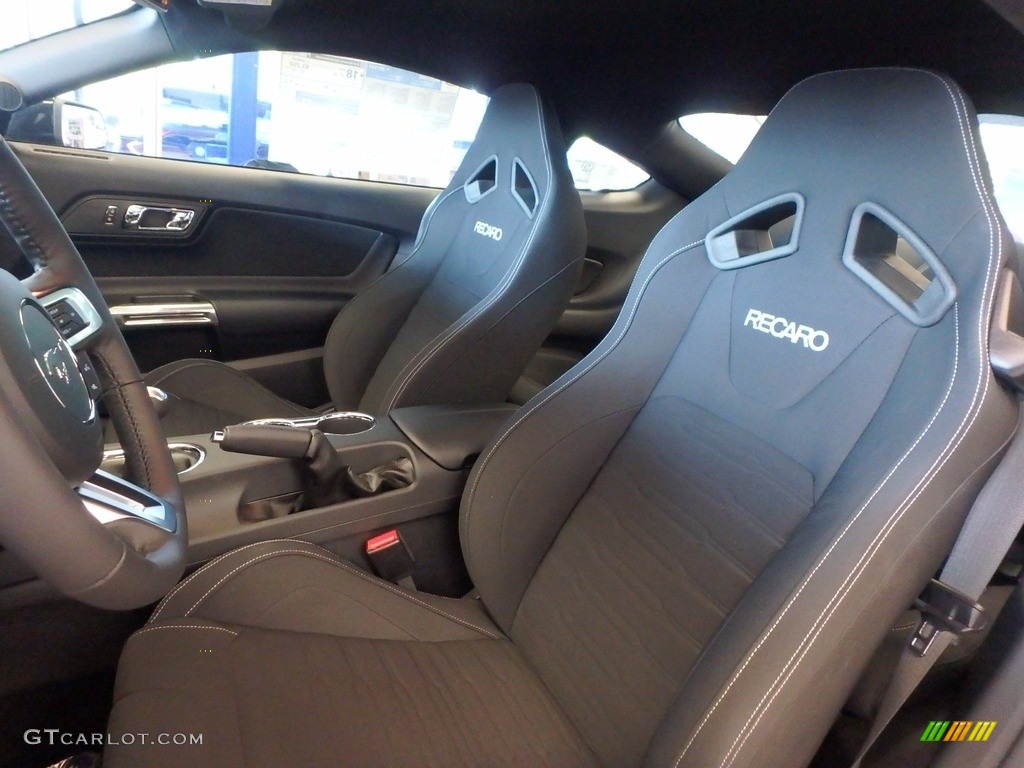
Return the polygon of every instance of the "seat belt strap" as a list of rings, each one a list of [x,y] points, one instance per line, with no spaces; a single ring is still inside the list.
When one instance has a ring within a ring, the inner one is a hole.
[[[993,577],[1024,525],[1024,439],[1021,435],[1024,413],[1023,407],[1019,414],[1017,431],[1005,455],[975,501],[937,581],[932,581],[917,603],[922,613],[918,627],[904,648],[868,733],[851,767],[858,768],[864,757],[946,648],[962,634],[983,629],[985,621],[984,613],[977,601]]]

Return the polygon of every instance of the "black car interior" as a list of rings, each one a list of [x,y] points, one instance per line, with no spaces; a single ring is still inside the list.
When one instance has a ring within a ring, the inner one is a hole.
[[[529,85],[506,86],[494,94],[476,138],[457,172],[426,213],[410,253],[398,253],[388,271],[349,302],[330,327],[323,350],[324,372],[333,410],[384,414],[402,406],[495,403],[504,399],[565,308],[582,270],[586,235],[580,199],[573,185],[556,116]],[[162,419],[165,432],[172,436],[211,432],[228,424],[262,418],[305,418],[316,412],[283,399],[234,368],[212,361],[185,359],[158,368],[146,375],[146,383],[169,394]]]
[[[125,647],[110,728],[117,733],[153,732],[169,721],[213,733],[207,759],[219,765],[339,764],[764,765],[807,763],[852,688],[871,651],[939,565],[965,512],[1014,432],[1017,400],[994,380],[985,351],[997,275],[1008,268],[1012,248],[985,180],[968,104],[954,83],[924,70],[876,69],[819,75],[796,86],[779,104],[736,169],[664,227],[645,257],[621,316],[604,341],[576,367],[515,415],[473,468],[462,503],[460,541],[479,598],[452,605],[374,580],[323,549],[290,539],[253,543],[214,561],[175,589]],[[107,751],[108,765],[184,765],[194,758],[180,750],[120,746]],[[893,264],[899,235],[920,247],[917,280]],[[901,108],[901,124],[880,134],[888,109]],[[814,428],[829,410],[835,413],[828,430]]]
[[[374,11],[344,0],[135,0],[141,7],[0,53],[0,608],[0,765],[60,768],[211,766],[865,766],[1015,766],[1024,758],[1024,608],[1019,508],[1024,327],[1019,249],[996,202],[977,113],[1024,114],[1024,15],[1006,0],[832,0],[816,10],[794,0],[674,4],[392,3]],[[73,148],[8,136],[8,113],[129,70],[181,59],[258,51],[316,51],[379,61],[483,92],[491,99],[477,135],[446,189]],[[565,147],[587,135],[639,165],[651,178],[630,191],[577,192]],[[699,110],[769,116],[735,166],[683,130],[676,118]],[[138,734],[202,735],[198,743],[154,743]],[[98,741],[30,740],[47,729]],[[995,526],[978,509],[1008,508]],[[181,228],[143,227],[146,215]]]

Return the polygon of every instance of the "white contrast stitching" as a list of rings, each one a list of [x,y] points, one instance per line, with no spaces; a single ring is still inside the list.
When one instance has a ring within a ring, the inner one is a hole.
[[[914,496],[905,498],[897,507],[877,533],[824,609],[829,611],[818,618],[812,628],[818,627],[817,631],[802,642],[793,653],[748,718],[747,722],[734,741],[722,764],[730,765],[738,753],[737,744],[742,748],[753,729],[760,722],[765,710],[760,710],[767,698],[769,706],[775,699],[782,686],[776,688],[782,679],[783,685],[797,667],[789,668],[799,653],[798,665],[824,625],[842,600],[856,582],[864,568],[897,524],[905,512],[933,479],[937,461],[942,458],[942,454],[925,474],[911,492]],[[942,402],[925,429],[852,519],[848,523],[809,575],[783,611],[773,623],[769,631],[754,649],[754,654],[783,618],[792,604],[800,595],[862,513],[885,484],[917,446],[933,425],[944,408],[956,380],[958,369],[959,327],[958,304],[954,304],[954,311],[956,332],[954,368],[953,375]],[[957,433],[962,428],[971,409],[957,428]],[[947,450],[955,450],[956,444]],[[735,748],[737,754],[731,754]]]
[[[295,554],[310,557],[339,567],[363,580],[385,589],[430,611],[443,616],[454,622],[497,640],[502,639],[497,635],[484,628],[452,615],[413,596],[385,582],[366,576],[354,567],[349,565],[329,551],[309,542],[298,540],[286,540],[293,545],[303,544],[320,550],[331,557],[301,549],[278,549],[255,556],[238,566],[222,577],[199,598],[182,616],[188,616],[215,591],[235,574],[252,564],[281,555]]]
[[[287,543],[291,544],[299,540],[293,539],[270,539],[236,548],[215,558],[201,567],[187,578],[178,583],[161,601],[147,622],[149,624],[155,621],[168,603],[178,592],[189,584],[200,575],[223,560],[238,552],[272,543]]]
[[[828,611],[816,621],[816,630],[804,640],[791,657],[748,720],[733,746],[735,752],[730,756],[728,752],[722,766],[731,765],[788,680],[793,675],[820,634],[845,597],[852,589],[872,559],[898,524],[903,515],[924,491],[963,441],[977,417],[988,392],[989,379],[986,375],[987,347],[991,295],[989,288],[994,276],[994,257],[1001,247],[1001,235],[996,225],[990,201],[977,173],[980,162],[972,131],[964,123],[968,113],[962,94],[954,91],[947,81],[930,72],[928,74],[941,82],[947,91],[953,104],[973,181],[988,222],[989,230],[989,257],[978,325],[980,361],[979,379],[970,405],[954,434],[957,442],[943,450],[912,492],[912,496],[904,500],[876,536],[827,606]],[[959,348],[959,318],[957,313],[956,320],[957,337],[956,343]],[[762,710],[761,705],[770,692],[772,696]],[[954,368],[953,380],[957,376]]]
[[[419,249],[426,237],[426,234],[436,212],[448,198],[460,191],[464,191],[464,184],[451,190],[435,199],[435,203],[425,215],[424,221],[420,231],[408,256],[399,263],[399,267],[409,262]]]
[[[223,627],[198,625],[163,625],[141,629],[134,633],[133,637],[150,632],[162,630],[175,629],[209,630],[223,632],[230,634],[237,637],[239,633]]]
[[[417,373],[447,345],[454,337],[499,300],[505,290],[514,279],[525,261],[526,255],[540,228],[540,222],[550,211],[554,195],[547,194],[543,202],[544,211],[539,214],[529,235],[519,255],[504,275],[501,281],[486,298],[473,308],[470,313],[448,329],[442,338],[436,342],[432,349],[420,351],[422,356],[417,364],[415,358],[409,362],[404,370],[416,363],[414,369],[403,379],[392,384],[388,391],[395,389],[395,394],[389,401],[383,412],[388,412],[393,408]],[[540,122],[540,130],[544,156],[550,184],[554,186],[554,174],[547,139],[543,107],[538,93],[534,91]]]
[[[582,370],[562,385],[556,387],[552,386],[550,393],[541,397],[536,404],[526,409],[524,413],[516,419],[493,445],[480,463],[472,484],[465,497],[466,521],[467,526],[471,511],[472,503],[480,478],[490,460],[501,445],[523,421],[556,396],[563,392],[607,357],[618,345],[629,329],[644,293],[654,277],[666,263],[683,253],[703,243],[703,238],[671,253],[653,268],[639,289],[627,319],[620,333],[607,349]],[[469,549],[470,543],[467,537],[466,543],[466,560],[469,561]],[[662,231],[677,218],[674,216],[663,226]],[[652,243],[657,240],[657,235]]]
[[[416,239],[410,252],[399,262],[379,275],[371,284],[357,294],[343,306],[333,320],[324,344],[325,351],[330,344],[331,338],[337,333],[339,328],[338,320],[347,310],[362,300],[365,304],[366,296],[370,295],[373,288],[410,263],[419,250],[426,236],[435,214],[448,199],[457,192],[462,191],[464,187],[460,186],[445,192],[443,192],[431,201],[424,214]],[[350,337],[354,331],[354,326],[345,338]]]
[[[151,387],[161,384],[187,370],[195,368],[212,368],[229,372],[244,383],[257,387],[260,391],[297,413],[302,413],[307,410],[277,395],[251,377],[225,363],[213,360],[197,360],[173,369],[151,382]],[[201,405],[208,405],[197,400],[191,400]],[[191,399],[178,395],[184,399]]]
[[[989,382],[984,374],[985,355],[982,354],[980,375],[972,401],[954,435],[959,437],[955,444],[944,449],[907,498],[899,505],[865,552],[830,603],[832,608],[823,618],[819,618],[817,631],[807,639],[796,650],[750,716],[723,760],[722,766],[731,765],[754,729],[802,660],[825,624],[899,521],[904,513],[920,495],[960,444],[980,410],[974,411],[976,403],[984,401]],[[945,406],[957,376],[959,344],[959,321],[958,306],[954,305],[954,326],[957,338],[953,372],[948,388],[937,410],[923,431],[845,527],[764,634],[747,656],[701,721],[673,765],[677,768],[690,747],[743,672],[833,551],[863,512],[928,432]],[[988,201],[978,180],[966,138],[963,121],[954,93],[946,81],[930,72],[925,72],[943,83],[951,97],[958,120],[970,169],[983,206],[988,216]],[[990,251],[979,324],[980,346],[983,354],[987,340],[987,307],[991,298],[989,289],[994,252],[992,239],[993,233],[990,218]],[[774,694],[762,711],[765,700],[774,689]],[[790,665],[799,653],[796,663],[790,670]],[[824,73],[809,80],[832,73]],[[979,389],[984,388],[979,399]],[[964,428],[969,417],[971,422]]]

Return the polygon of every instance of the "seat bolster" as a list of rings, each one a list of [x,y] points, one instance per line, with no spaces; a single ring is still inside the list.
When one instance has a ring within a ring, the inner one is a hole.
[[[115,695],[108,727],[109,743],[104,751],[104,764],[131,766],[160,764],[163,768],[186,766],[192,768],[241,768],[246,762],[233,687],[229,685],[230,665],[225,660],[231,656],[238,631],[204,621],[184,620],[143,628],[128,640],[119,665]],[[169,735],[178,734],[202,739],[202,747],[193,744],[158,744],[158,732],[143,734],[139,722],[156,724]]]
[[[237,549],[211,562],[177,586],[155,610],[147,629],[187,622],[215,622],[234,629],[250,627],[325,634],[354,638],[433,641],[499,639],[504,638],[477,600],[454,600],[406,590],[372,576],[325,549],[304,541],[287,539],[262,542]]]
[[[246,374],[220,362],[201,359],[185,359],[162,366],[145,375],[145,384],[165,390],[174,396],[169,405],[169,411],[160,419],[167,435],[197,434],[211,431],[232,423],[251,419],[276,417],[291,418],[310,416],[315,412],[280,397]]]
[[[450,642],[388,642],[254,628],[230,628],[203,621],[177,620],[143,628],[128,641],[120,664],[110,724],[111,743],[103,753],[104,765],[117,768],[274,768],[291,765],[309,768],[418,768],[425,766],[478,767],[594,768],[598,763],[511,642],[483,638]],[[202,742],[187,741],[196,734]]]
[[[560,528],[658,381],[715,273],[704,260],[698,233],[686,221],[668,225],[653,243],[636,276],[621,316],[607,336],[587,357],[519,411],[507,430],[483,452],[473,469],[461,504],[460,531],[468,570],[499,626],[510,632],[522,596]],[[689,243],[682,247],[671,247],[678,242]]]
[[[972,502],[1001,457],[1015,425],[1016,398],[992,383],[975,416],[977,427],[961,439],[941,437],[905,463],[915,465],[904,474],[894,469],[889,483],[882,484],[858,506],[848,503],[848,493],[868,471],[840,477],[803,527],[749,591],[691,673],[652,741],[645,765],[701,766],[718,763],[736,768],[807,763],[877,647],[950,550]],[[917,484],[928,465],[942,461],[944,470]],[[934,421],[941,426],[959,422],[958,412],[946,422],[941,413]],[[793,717],[809,701],[815,706]]]

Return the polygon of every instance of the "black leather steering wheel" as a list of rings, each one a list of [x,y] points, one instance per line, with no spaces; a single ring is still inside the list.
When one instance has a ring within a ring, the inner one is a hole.
[[[146,605],[162,597],[180,579],[186,560],[188,538],[186,518],[177,475],[160,424],[135,362],[90,273],[56,215],[7,142],[0,137],[0,221],[36,270],[24,282],[0,269],[0,543],[44,579],[70,597],[104,608],[124,609]],[[94,366],[105,402],[126,455],[127,481],[97,471],[102,455],[102,431],[87,381],[90,361]],[[56,313],[73,308],[85,326],[65,341],[46,306]]]

